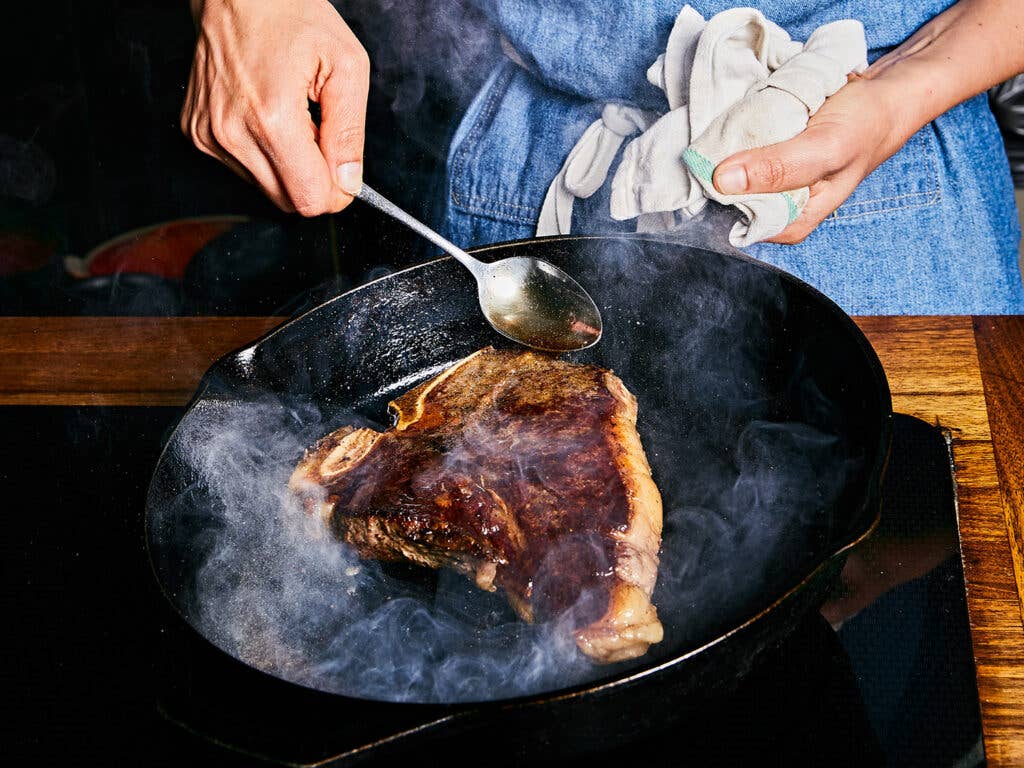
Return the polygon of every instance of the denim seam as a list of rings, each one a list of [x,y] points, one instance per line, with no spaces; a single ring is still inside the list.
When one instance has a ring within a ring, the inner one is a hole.
[[[453,202],[468,211],[468,206],[475,204],[493,205],[498,207],[519,209],[532,212],[537,210],[535,207],[497,200],[485,197],[473,196],[460,201],[453,196]],[[475,211],[483,213],[485,211]]]
[[[851,206],[864,206],[875,203],[902,199],[910,197],[929,196],[935,195],[939,190],[932,189],[927,191],[906,193],[897,195],[873,198],[865,201],[861,201],[851,204]]]
[[[459,183],[465,179],[466,158],[479,140],[484,129],[483,127],[493,116],[507,90],[508,85],[515,72],[514,66],[508,66],[494,83],[471,129],[457,151],[453,164],[451,194],[452,203],[467,213],[489,216],[500,216],[511,220],[515,223],[535,224],[540,210],[534,207],[491,199],[485,196],[475,195],[460,198],[457,190]],[[529,212],[529,217],[522,214],[514,214],[514,210]]]
[[[474,146],[483,130],[483,123],[493,117],[499,92],[504,93],[507,82],[510,78],[510,70],[506,69],[499,77],[491,87],[491,90],[476,119],[472,128],[457,152],[453,169],[453,182],[451,194],[453,203],[460,204],[456,190],[457,181],[463,179],[463,169],[470,147]]]
[[[941,190],[936,190],[929,199],[916,203],[894,206],[889,206],[871,210],[848,214],[841,216],[830,216],[829,218],[835,221],[840,221],[878,214],[906,210],[911,210],[917,208],[926,207],[937,204],[941,201]],[[914,193],[923,195],[926,193]]]
[[[942,190],[939,181],[934,148],[928,136],[923,136],[921,140],[923,144],[925,159],[928,165],[928,179],[932,188],[926,191],[906,193],[899,195],[880,197],[849,204],[849,206],[842,206],[827,217],[826,221],[838,221],[893,211],[924,207],[939,203],[942,199]],[[886,202],[926,197],[924,201],[893,205],[878,205]],[[934,134],[934,126],[930,123],[927,127]],[[849,212],[839,213],[845,207]]]

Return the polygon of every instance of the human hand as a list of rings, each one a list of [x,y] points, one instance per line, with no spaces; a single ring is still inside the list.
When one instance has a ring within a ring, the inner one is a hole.
[[[858,75],[851,75],[848,83],[825,102],[809,120],[805,130],[790,140],[766,147],[740,152],[722,161],[715,170],[713,180],[717,189],[724,194],[767,193],[789,191],[809,186],[809,199],[799,217],[768,242],[795,244],[805,239],[811,231],[846,200],[861,181],[902,146],[913,132],[901,124],[899,104],[880,83]]]
[[[369,64],[367,54],[344,21],[326,0],[191,0],[199,34],[187,93],[181,115],[181,129],[201,150],[223,162],[242,177],[256,183],[281,209],[310,216],[337,211],[348,205],[361,186]],[[321,119],[319,127],[312,120],[307,101],[320,103]]]

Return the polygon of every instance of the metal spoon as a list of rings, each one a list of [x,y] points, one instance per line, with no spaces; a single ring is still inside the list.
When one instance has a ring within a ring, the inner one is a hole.
[[[544,261],[529,257],[512,257],[489,263],[476,259],[364,184],[357,197],[401,222],[439,247],[466,267],[477,280],[479,302],[484,316],[494,329],[511,340],[539,350],[560,352],[583,349],[593,345],[601,338],[602,322],[598,308],[587,292],[563,271]]]

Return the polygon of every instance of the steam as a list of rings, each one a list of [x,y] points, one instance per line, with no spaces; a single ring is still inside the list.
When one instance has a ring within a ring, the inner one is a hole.
[[[197,410],[184,452],[213,504],[218,523],[196,582],[199,630],[221,648],[253,666],[292,681],[330,692],[397,701],[448,701],[477,700],[556,688],[599,674],[575,649],[571,611],[537,627],[521,623],[501,595],[482,592],[461,575],[362,561],[329,533],[321,519],[305,515],[285,486],[304,447],[342,423],[369,424],[353,414],[339,414],[328,424],[314,406],[296,407],[269,398],[253,402],[209,404]]]
[[[695,648],[764,608],[765,595],[780,595],[822,558],[833,539],[829,509],[862,461],[827,426],[836,422],[834,407],[795,358],[780,366],[788,353],[762,329],[778,327],[788,312],[779,278],[772,273],[716,261],[668,294],[686,299],[666,303],[670,264],[647,257],[640,244],[619,241],[595,247],[596,284],[607,331],[601,344],[577,357],[615,370],[639,400],[639,430],[664,502],[663,549],[654,599],[667,636],[642,659],[610,667],[593,666],[574,647],[575,611],[586,610],[585,602],[541,625],[526,625],[515,616],[501,592],[488,594],[457,573],[366,561],[332,537],[319,519],[305,515],[287,490],[287,480],[304,448],[342,424],[383,428],[366,417],[381,413],[380,403],[357,405],[360,412],[331,410],[331,404],[264,395],[247,400],[209,400],[196,407],[179,430],[185,458],[216,522],[203,528],[205,557],[194,586],[198,628],[221,648],[261,670],[307,686],[346,695],[394,701],[447,702],[508,698],[579,684]],[[469,455],[478,455],[487,436],[466,434]],[[451,468],[465,457],[449,457]],[[438,365],[419,376],[435,375]]]
[[[595,247],[593,284],[601,286],[606,331],[593,362],[614,369],[638,398],[638,428],[664,503],[663,543],[658,581],[653,598],[666,630],[666,642],[652,648],[653,655],[668,655],[698,646],[751,617],[765,594],[781,594],[793,585],[793,576],[819,563],[833,537],[831,508],[848,481],[864,463],[832,430],[838,421],[836,406],[822,393],[799,357],[779,368],[788,353],[767,329],[780,327],[788,311],[781,275],[714,258],[706,267],[687,265],[687,281],[672,283],[672,263],[651,258],[641,241],[617,240]],[[707,241],[707,222],[697,222],[697,229],[674,233],[679,242]]]
[[[439,139],[451,128],[439,113],[449,110],[457,114],[467,105],[501,56],[498,34],[472,0],[351,0],[333,3],[344,19],[349,22],[371,57],[374,89],[388,94],[390,107],[406,134],[423,147],[442,151],[447,142]]]

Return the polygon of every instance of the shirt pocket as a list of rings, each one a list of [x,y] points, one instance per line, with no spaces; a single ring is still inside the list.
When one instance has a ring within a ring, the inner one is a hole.
[[[448,191],[450,205],[462,212],[517,224],[535,225],[548,187],[572,147],[589,124],[600,115],[601,105],[583,101],[543,86],[511,62],[499,66],[471,105],[453,140],[448,159]]]
[[[847,222],[863,223],[864,219],[904,209],[920,208],[939,204],[943,198],[938,165],[937,137],[933,125],[929,123],[910,138],[897,153],[884,162],[859,184],[852,194],[838,209],[828,216],[820,226],[841,226]]]

